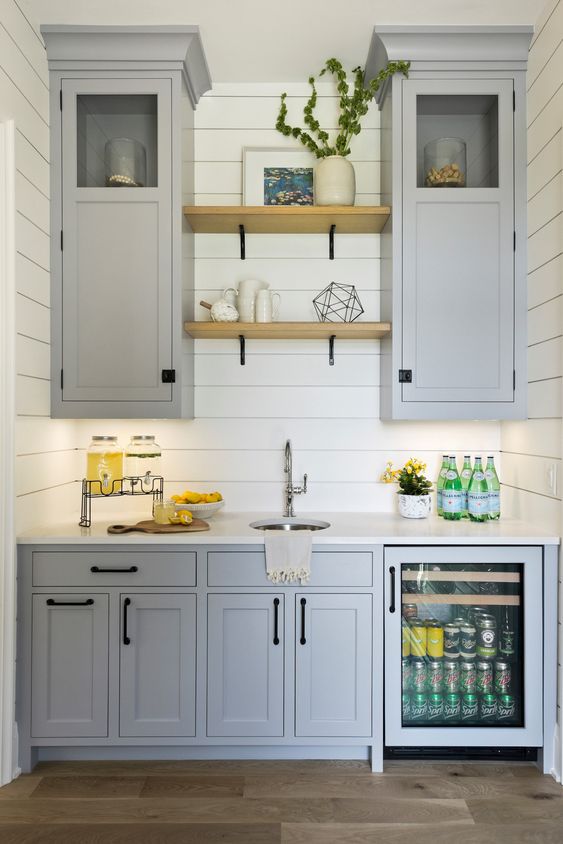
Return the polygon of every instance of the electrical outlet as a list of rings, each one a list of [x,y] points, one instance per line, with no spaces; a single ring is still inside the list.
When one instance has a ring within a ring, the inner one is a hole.
[[[546,468],[546,481],[547,491],[549,495],[556,496],[557,494],[557,463],[549,463]]]

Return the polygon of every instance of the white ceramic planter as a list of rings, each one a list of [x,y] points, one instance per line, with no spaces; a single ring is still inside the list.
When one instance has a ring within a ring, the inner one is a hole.
[[[400,494],[398,494],[399,506],[399,511],[400,515],[406,518],[420,519],[430,516],[432,499],[431,495],[424,495],[420,496]]]
[[[323,158],[316,162],[314,174],[314,204],[319,206],[340,205],[354,205],[355,199],[355,174],[353,166],[347,158],[335,155]]]

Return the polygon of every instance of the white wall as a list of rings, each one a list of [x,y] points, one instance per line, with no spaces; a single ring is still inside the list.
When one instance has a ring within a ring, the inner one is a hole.
[[[123,443],[131,433],[155,432],[166,450],[164,474],[173,493],[186,486],[222,490],[231,509],[281,511],[283,476],[283,448],[287,436],[293,440],[295,480],[309,473],[309,493],[296,500],[296,511],[393,509],[395,488],[377,483],[387,458],[399,463],[415,453],[427,460],[432,474],[436,474],[442,451],[499,452],[501,426],[497,423],[383,423],[378,419],[379,343],[375,341],[337,341],[335,366],[329,367],[327,343],[319,341],[247,341],[246,366],[240,367],[236,341],[197,341],[195,362],[196,420],[183,422],[80,422],[82,447],[86,447],[91,433],[118,432]],[[364,320],[376,320],[379,315],[379,236],[336,236],[336,261],[329,261],[326,236],[247,236],[247,260],[240,262],[238,238],[230,235],[195,235],[195,302],[218,299],[222,289],[246,277],[261,277],[283,296],[280,319],[315,320],[312,298],[331,281],[355,284],[365,310]],[[195,117],[195,204],[241,204],[242,150],[245,146],[297,146],[274,129],[281,90],[288,90],[289,120],[300,124],[308,85],[218,85],[200,101]],[[351,150],[357,176],[359,204],[379,203],[379,114],[372,105],[364,129]],[[336,112],[333,87],[322,87],[318,113],[334,127]],[[208,312],[196,304],[196,319],[208,319]],[[102,502],[96,506],[106,512],[115,502]]]
[[[17,409],[16,508],[17,528],[21,530],[42,522],[59,512],[74,498],[72,488],[77,472],[73,422],[56,422],[49,419],[49,355],[50,351],[49,304],[49,178],[48,74],[44,46],[37,28],[27,15],[25,5],[14,0],[4,0],[0,7],[0,119],[14,118],[16,126],[16,249]]]
[[[562,413],[561,396],[563,365],[563,180],[563,0],[550,0],[536,25],[528,62],[528,270],[529,420],[521,423],[503,423],[502,428],[502,459],[505,496],[515,515],[530,517],[557,534],[561,534],[562,446]],[[563,651],[562,612],[563,586],[560,573],[559,674],[562,683],[561,656]],[[557,489],[549,489],[548,474],[553,466],[557,472]],[[558,706],[558,721],[561,726],[560,692]]]

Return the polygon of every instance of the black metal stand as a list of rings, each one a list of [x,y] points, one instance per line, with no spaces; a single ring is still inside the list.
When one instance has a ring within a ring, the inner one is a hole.
[[[336,229],[336,225],[331,223],[329,234],[329,259],[334,261],[334,236]]]
[[[329,365],[332,366],[334,365],[334,347],[335,335],[331,335],[329,338]]]
[[[239,335],[240,349],[240,365],[243,366],[245,365],[245,338],[243,334]]]
[[[240,256],[241,260],[245,260],[246,255],[245,252],[245,229],[243,224],[239,224],[240,250]]]
[[[164,477],[149,474],[144,476],[133,476],[111,481],[111,489],[107,492],[102,492],[102,481],[82,479],[81,514],[79,526],[84,527],[91,527],[91,502],[93,498],[107,498],[121,496],[153,495],[153,508],[155,503],[163,501],[163,493]]]

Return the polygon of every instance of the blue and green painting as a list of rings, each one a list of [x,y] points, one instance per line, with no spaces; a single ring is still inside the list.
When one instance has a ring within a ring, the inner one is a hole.
[[[264,167],[264,206],[273,206],[313,205],[313,167]]]

